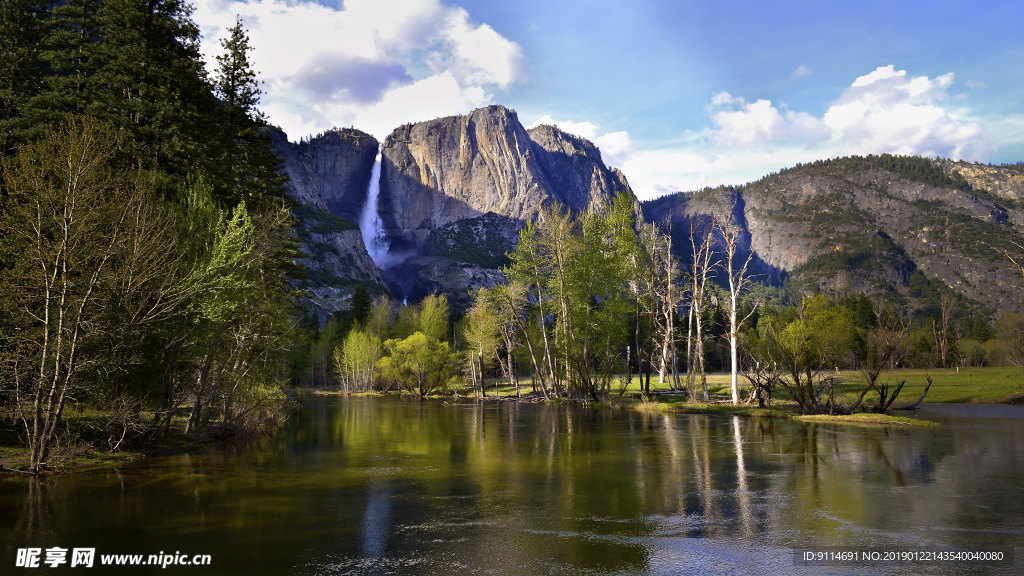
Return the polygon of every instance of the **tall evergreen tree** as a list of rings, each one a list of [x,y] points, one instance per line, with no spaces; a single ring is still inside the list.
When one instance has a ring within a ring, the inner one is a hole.
[[[0,0],[0,155],[11,155],[17,147],[21,135],[31,127],[22,114],[29,100],[39,92],[42,75],[42,69],[38,60],[40,45],[44,35],[44,21],[45,9],[42,4],[33,0]]]
[[[227,188],[226,195],[228,202],[243,199],[250,202],[284,197],[287,180],[282,171],[280,160],[273,152],[270,140],[266,133],[267,124],[265,115],[257,108],[261,93],[257,76],[250,59],[252,48],[240,17],[229,31],[229,37],[220,41],[225,53],[217,57],[218,65],[214,81],[215,93],[220,100],[221,125],[225,131],[224,148],[220,164]]]
[[[68,115],[80,115],[86,113],[97,92],[95,75],[100,63],[96,42],[100,34],[99,12],[102,0],[67,0],[53,5],[47,17],[45,34],[40,44],[39,61],[44,73],[39,91],[26,104],[22,112],[28,128],[23,135],[27,139],[35,139],[57,124],[64,121]]]
[[[192,7],[181,0],[104,0],[99,16],[103,28],[97,48],[104,64],[97,72],[97,79],[104,91],[92,100],[87,112],[108,122],[118,130],[121,140],[121,160],[165,172],[173,182],[182,182],[187,175],[200,171],[214,172],[209,164],[212,121],[215,106],[199,48],[199,29],[191,19]]]

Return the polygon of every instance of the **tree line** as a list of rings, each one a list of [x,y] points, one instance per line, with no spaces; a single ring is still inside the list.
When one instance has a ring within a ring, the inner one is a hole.
[[[525,225],[503,271],[506,282],[477,290],[472,307],[443,330],[422,330],[418,365],[430,386],[413,386],[408,375],[400,386],[419,395],[445,390],[446,383],[472,387],[476,394],[487,395],[487,375],[495,372],[520,395],[523,378],[543,397],[600,400],[625,393],[627,384],[639,376],[641,392],[650,393],[652,376],[694,401],[710,402],[706,373],[715,369],[730,372],[730,401],[770,405],[773,395],[782,392],[806,413],[847,413],[862,409],[885,410],[893,407],[905,382],[881,383],[882,372],[902,367],[953,367],[979,361],[979,350],[988,350],[990,362],[1015,359],[1011,343],[1023,327],[1017,315],[1003,315],[994,330],[983,315],[966,315],[962,297],[914,277],[910,288],[919,292],[930,316],[914,317],[906,300],[897,295],[873,300],[864,294],[835,296],[807,294],[778,297],[752,270],[753,255],[742,227],[730,217],[694,217],[684,235],[687,246],[675,248],[670,225],[644,222],[629,195],[621,194],[602,210],[574,215],[556,204],[545,208],[536,222]],[[399,355],[396,340],[387,345],[380,327],[393,325],[393,317],[409,314],[381,299],[373,306],[374,328],[360,319],[334,351],[334,370],[348,392],[400,384],[392,365],[407,362],[412,343]],[[856,371],[860,382],[854,395],[837,393],[842,371]],[[413,334],[409,321],[392,335],[403,339]],[[447,343],[442,354],[432,361],[428,346]],[[433,296],[422,304],[433,311],[440,301]]]
[[[110,414],[103,433],[112,449],[132,438],[160,436],[176,426],[191,434],[256,429],[277,418],[285,400],[281,387],[288,382],[299,314],[292,280],[300,273],[293,262],[298,255],[290,208],[284,198],[287,180],[265,134],[266,120],[256,109],[261,90],[250,60],[251,48],[241,20],[230,29],[215,71],[207,72],[198,48],[199,31],[190,18],[191,6],[178,0],[65,0],[47,3],[7,0],[0,3],[0,141],[3,152],[0,211],[0,380],[7,416],[31,450],[31,472],[42,471],[66,428],[66,412],[71,404],[93,404]]]

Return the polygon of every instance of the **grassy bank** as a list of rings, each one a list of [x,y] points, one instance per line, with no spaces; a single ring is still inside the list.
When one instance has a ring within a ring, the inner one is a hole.
[[[120,438],[120,431],[110,427],[111,412],[81,405],[73,404],[67,407],[63,416],[57,446],[51,450],[46,473],[62,473],[72,471],[102,468],[107,469],[148,457],[169,455],[186,452],[204,444],[233,441],[233,439],[216,435],[185,435],[184,431],[187,423],[187,417],[183,415],[174,417],[167,432],[150,439],[146,429],[153,420],[153,413],[141,412],[136,421],[144,426],[138,432],[128,435],[116,450],[112,449]],[[5,474],[17,474],[29,466],[30,454],[23,439],[24,431],[19,421],[16,426],[11,425],[0,428],[0,466]],[[9,423],[15,420],[8,414],[0,414]],[[183,408],[182,413],[187,415],[187,408]]]
[[[889,384],[892,389],[901,379],[907,382],[896,402],[896,406],[916,401],[925,388],[928,374],[933,378],[933,384],[924,401],[932,403],[1005,403],[1020,402],[1024,397],[1024,371],[1016,367],[989,367],[985,368],[939,369],[924,370],[904,369],[883,373],[877,384]],[[863,380],[857,371],[846,371],[839,374],[840,382],[838,392],[845,397],[855,398],[863,386]],[[729,373],[712,373],[707,376],[709,390],[712,400],[730,398]],[[515,396],[515,389],[503,379],[488,379],[487,384],[487,395],[500,397]],[[625,389],[623,397],[641,393],[639,377],[634,377]],[[669,383],[659,384],[655,374],[651,380],[651,390],[654,394],[672,391]],[[532,383],[528,378],[520,382],[521,392],[528,393],[532,392]],[[778,388],[774,400],[783,401],[790,400],[784,389]],[[878,395],[871,391],[866,398],[867,406],[873,406]],[[613,396],[619,395],[621,386],[619,378],[612,385]],[[740,384],[742,391],[741,396],[746,397],[745,379],[741,377]],[[471,395],[471,390],[465,389],[458,392],[463,395]]]
[[[762,408],[745,404],[734,406],[726,402],[730,397],[729,373],[714,373],[707,376],[711,403],[688,403],[684,394],[673,394],[669,383],[658,383],[656,375],[651,378],[651,398],[641,399],[640,377],[634,377],[626,386],[623,378],[613,383],[611,400],[602,404],[620,406],[644,412],[667,413],[693,413],[800,419],[811,422],[839,422],[860,424],[934,426],[933,422],[895,415],[863,413],[846,416],[800,416],[793,401],[782,388],[776,390],[772,408]],[[882,374],[877,385],[888,384],[891,390],[902,380],[907,381],[893,407],[915,403],[926,387],[928,375],[932,377],[933,383],[924,401],[931,403],[1019,403],[1024,401],[1024,371],[1015,367],[926,370],[902,369]],[[857,371],[839,373],[840,383],[836,394],[852,404],[863,388],[863,379]],[[487,398],[513,398],[517,391],[504,379],[489,379],[487,383]],[[520,383],[521,394],[533,394],[531,379],[522,379]],[[878,393],[869,392],[863,405],[869,409],[877,403]],[[745,380],[740,378],[741,398],[746,398],[749,393],[744,385]],[[460,395],[469,397],[474,393],[468,388],[455,391]]]
[[[937,422],[887,414],[858,413],[856,414],[836,416],[830,415],[807,415],[795,416],[796,419],[807,422],[819,422],[834,423],[880,425],[904,425],[926,427],[934,427],[939,425]]]

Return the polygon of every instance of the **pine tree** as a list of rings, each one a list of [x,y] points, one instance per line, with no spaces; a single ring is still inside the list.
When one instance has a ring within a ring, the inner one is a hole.
[[[221,168],[224,174],[225,198],[229,202],[239,199],[255,202],[284,197],[287,180],[281,168],[281,161],[273,152],[270,140],[266,133],[267,124],[265,115],[256,108],[262,93],[250,57],[252,48],[240,17],[229,31],[229,37],[220,41],[225,53],[217,57],[218,67],[214,81],[215,93],[220,100],[220,124],[224,129],[224,150],[221,156]]]
[[[239,17],[235,25],[229,29],[230,34],[229,38],[221,40],[221,45],[225,52],[217,57],[218,69],[215,84],[216,95],[221,99],[222,111],[229,129],[236,133],[253,125],[265,123],[265,115],[256,108],[262,92],[259,88],[258,74],[252,67],[248,54],[252,49],[245,29]]]
[[[31,127],[23,114],[24,109],[30,99],[39,93],[42,71],[38,61],[40,45],[44,35],[44,20],[45,10],[41,4],[32,0],[0,0],[0,155],[11,155],[22,140],[21,135]]]
[[[364,283],[359,283],[356,287],[353,294],[349,311],[351,320],[360,324],[365,322],[369,314],[372,304],[372,300],[368,291]]]
[[[180,183],[190,174],[197,172],[213,173],[210,150],[215,103],[207,78],[199,46],[199,30],[190,17],[192,8],[180,0],[105,0],[98,16],[102,26],[102,36],[96,45],[103,62],[95,77],[103,90],[90,101],[88,113],[108,122],[118,130],[121,141],[121,161],[165,172],[172,182]]]
[[[28,128],[23,136],[27,139],[35,139],[57,124],[66,120],[67,116],[85,114],[97,91],[95,75],[100,63],[96,42],[100,33],[98,14],[102,0],[68,0],[54,5],[47,16],[45,34],[40,44],[39,61],[44,73],[39,91],[28,100],[22,112]]]
[[[874,305],[863,292],[857,298],[854,310],[855,323],[858,328],[869,329],[877,327],[878,323]]]

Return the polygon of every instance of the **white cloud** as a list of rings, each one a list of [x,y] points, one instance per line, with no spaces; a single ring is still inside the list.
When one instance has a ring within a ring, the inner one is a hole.
[[[585,121],[577,122],[570,120],[555,120],[549,115],[545,115],[526,126],[530,129],[543,124],[556,126],[563,131],[589,140],[597,146],[601,154],[603,162],[608,166],[621,167],[634,153],[633,145],[627,132],[623,131],[605,133],[597,124]]]
[[[272,123],[280,125],[293,139],[337,126],[355,125],[381,139],[402,123],[465,112],[491,102],[493,89],[505,89],[525,76],[524,56],[518,44],[501,36],[488,25],[473,23],[465,9],[445,5],[436,0],[346,0],[340,10],[307,0],[197,0],[194,18],[203,32],[203,48],[210,70],[216,67],[215,56],[221,52],[219,41],[234,22],[236,14],[241,15],[254,48],[252,59],[267,87],[262,104]]]
[[[468,111],[487,105],[492,102],[492,96],[479,87],[471,86],[467,88],[462,88],[451,72],[446,71],[411,84],[388,92],[380,103],[361,112],[352,122],[359,128],[381,138],[388,134],[395,128],[405,123],[422,121]]]
[[[790,74],[791,78],[797,78],[805,76],[812,74],[812,70],[805,64],[801,64]]]
[[[752,103],[747,102],[742,98],[734,98],[725,93],[720,93],[713,96],[712,103],[716,105],[719,111],[713,114],[712,118],[719,127],[711,136],[716,143],[723,146],[742,147],[755,147],[778,141],[798,139],[816,139],[826,136],[827,130],[823,123],[807,113],[787,111],[783,114],[767,100],[758,100]]]
[[[715,126],[697,134],[689,133],[679,143],[659,148],[637,147],[622,166],[639,197],[646,198],[673,191],[698,189],[706,185],[739,184],[757,179],[766,174],[797,163],[839,156],[887,153],[947,157],[970,160],[983,160],[994,152],[991,128],[985,128],[970,116],[970,111],[953,105],[957,100],[946,92],[955,80],[952,73],[930,78],[924,76],[912,77],[890,65],[882,67],[857,78],[821,116],[788,110],[762,98],[751,102],[724,92],[713,95],[708,111]]]
[[[602,159],[607,166],[621,167],[633,156],[634,152],[633,145],[627,131],[619,131],[601,135],[594,140],[601,153]]]
[[[447,66],[463,85],[479,85],[496,84],[502,88],[506,88],[514,81],[524,76],[522,51],[517,43],[507,40],[486,24],[476,26],[470,22],[468,13],[462,8],[451,10],[443,33],[451,46],[450,56],[444,57],[447,51],[439,51],[434,54],[441,55]]]
[[[967,87],[974,89],[985,89],[989,87],[986,83],[974,80],[969,80],[965,83]]]
[[[585,138],[592,141],[596,138],[599,129],[599,125],[589,122],[575,122],[571,120],[555,120],[549,115],[545,115],[527,126],[528,130],[540,125],[552,125],[556,126],[564,132]]]

